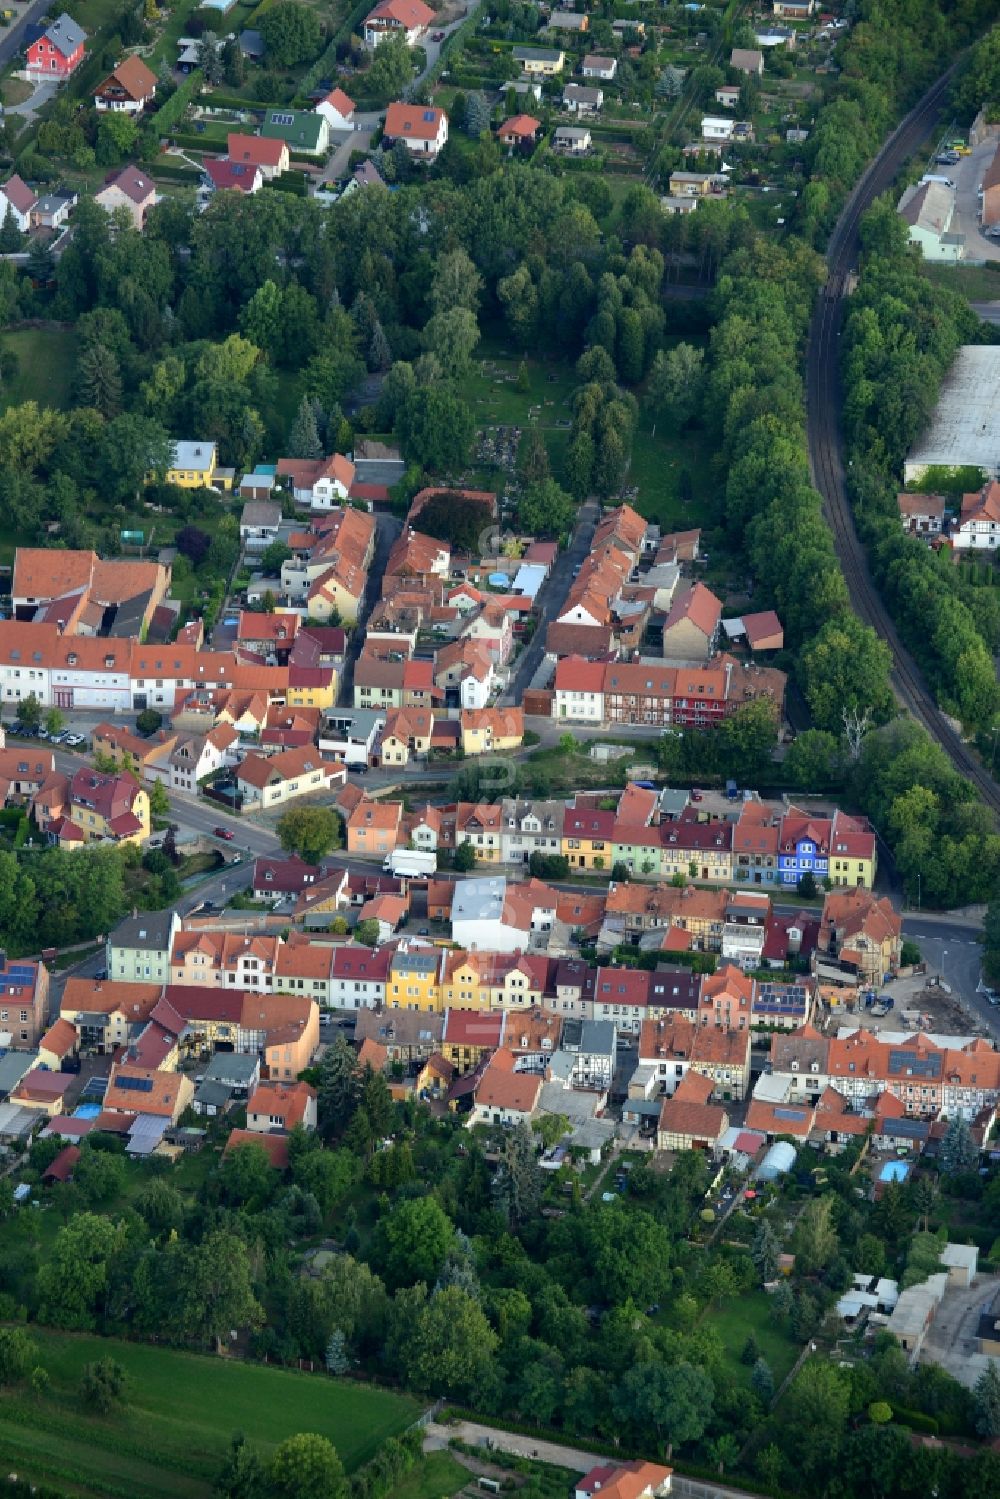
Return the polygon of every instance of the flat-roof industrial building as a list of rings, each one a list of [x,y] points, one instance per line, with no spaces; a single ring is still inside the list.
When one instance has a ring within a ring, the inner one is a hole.
[[[1000,346],[961,346],[945,379],[929,428],[915,444],[905,462],[904,479],[907,484],[919,482],[931,467],[955,468],[969,466],[981,469],[987,479],[1000,479]]]

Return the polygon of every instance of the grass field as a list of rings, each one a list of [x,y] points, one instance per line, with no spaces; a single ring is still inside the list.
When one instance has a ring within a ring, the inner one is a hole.
[[[52,1382],[50,1395],[40,1400],[28,1395],[5,1398],[0,1414],[0,1461],[23,1476],[55,1483],[82,1495],[121,1496],[125,1499],[207,1499],[232,1434],[244,1430],[265,1456],[283,1438],[300,1431],[315,1431],[332,1440],[349,1472],[371,1458],[385,1439],[404,1430],[418,1414],[418,1404],[405,1397],[342,1381],[120,1341],[31,1329]],[[121,1415],[103,1419],[81,1408],[76,1393],[83,1364],[106,1355],[116,1357],[130,1374],[129,1404]]]
[[[752,1332],[762,1355],[771,1367],[776,1389],[790,1371],[800,1350],[784,1333],[772,1319],[770,1299],[763,1291],[751,1294],[707,1311],[705,1320],[722,1338],[728,1371],[737,1382],[749,1386],[752,1369],[741,1362],[740,1356],[748,1338]]]
[[[41,328],[26,328],[3,334],[0,347],[15,353],[19,364],[18,375],[0,389],[0,410],[33,399],[41,405],[63,409],[69,405],[74,367],[74,335],[70,330]]]
[[[1000,270],[989,267],[933,265],[924,264],[923,269],[925,275],[935,284],[958,292],[970,301],[983,301],[1000,300]],[[997,256],[1000,262],[1000,241],[998,241]]]
[[[437,1451],[427,1454],[390,1494],[389,1499],[444,1499],[454,1494],[468,1482],[473,1482],[472,1475],[447,1452]]]

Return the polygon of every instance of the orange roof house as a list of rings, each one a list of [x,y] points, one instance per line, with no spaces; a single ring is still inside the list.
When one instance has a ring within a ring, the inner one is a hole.
[[[347,852],[375,856],[390,853],[398,844],[403,809],[401,803],[376,801],[366,798],[353,810],[347,822]]]
[[[524,146],[534,142],[541,127],[540,121],[526,114],[519,114],[508,119],[499,127],[498,138],[501,144],[512,147]]]
[[[150,1115],[167,1119],[173,1125],[193,1098],[194,1086],[192,1080],[181,1073],[154,1070],[127,1064],[115,1064],[112,1069],[103,1105],[105,1111],[111,1112]]]
[[[729,1127],[729,1116],[723,1107],[709,1103],[714,1087],[713,1080],[694,1071],[687,1071],[672,1096],[665,1099],[661,1108],[658,1129],[658,1145],[660,1149],[709,1149],[714,1146]]]
[[[230,1134],[223,1152],[223,1158],[227,1157],[236,1149],[247,1146],[261,1147],[273,1168],[280,1171],[288,1170],[289,1162],[288,1136],[276,1133],[258,1133],[248,1129],[233,1129]]]
[[[157,80],[156,75],[141,58],[134,54],[122,58],[113,70],[95,89],[94,102],[98,111],[138,113],[155,97]]]
[[[247,1105],[247,1130],[255,1134],[279,1131],[286,1133],[298,1125],[310,1131],[316,1127],[316,1089],[304,1082],[284,1083],[261,1081],[250,1095]]]

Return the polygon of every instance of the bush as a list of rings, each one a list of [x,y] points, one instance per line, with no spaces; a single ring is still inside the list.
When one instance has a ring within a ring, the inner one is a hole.
[[[939,1431],[939,1423],[936,1418],[893,1404],[892,1409],[892,1416],[894,1421],[914,1431],[937,1435]]]

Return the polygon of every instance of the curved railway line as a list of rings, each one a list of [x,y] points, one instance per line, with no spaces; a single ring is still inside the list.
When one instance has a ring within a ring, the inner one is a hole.
[[[813,481],[822,498],[824,514],[833,533],[836,549],[855,613],[887,642],[893,654],[892,686],[900,703],[946,752],[958,772],[974,785],[993,812],[1000,814],[1000,788],[940,712],[918,666],[903,643],[871,577],[866,554],[856,530],[847,493],[839,418],[841,406],[839,343],[848,282],[858,254],[860,219],[875,199],[889,187],[906,159],[930,137],[937,123],[957,66],[953,66],[933,85],[892,134],[851,193],[831,236],[827,252],[828,280],[814,310],[809,337],[807,364],[808,451]]]

